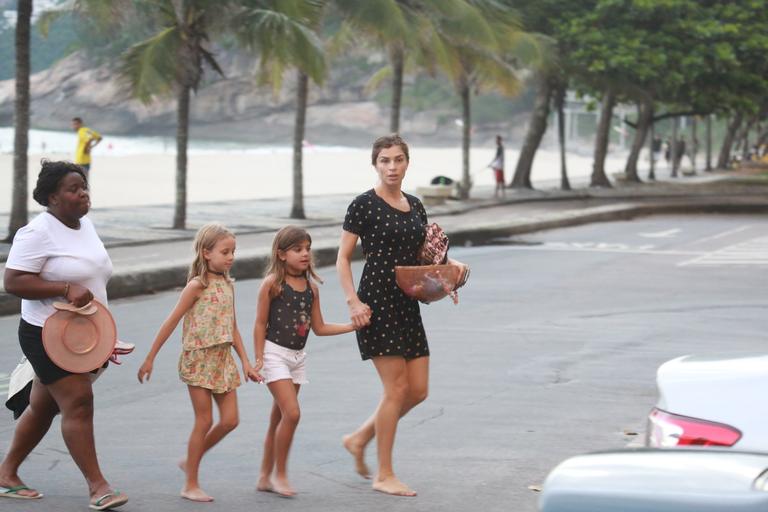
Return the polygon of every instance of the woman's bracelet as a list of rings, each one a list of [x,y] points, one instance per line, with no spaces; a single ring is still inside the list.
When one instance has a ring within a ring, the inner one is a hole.
[[[63,297],[66,298],[70,289],[70,284],[69,282],[65,282]]]

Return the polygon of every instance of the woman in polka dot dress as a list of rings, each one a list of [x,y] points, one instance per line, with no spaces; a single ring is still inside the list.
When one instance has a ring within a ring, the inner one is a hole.
[[[409,162],[409,147],[398,135],[390,135],[375,140],[372,151],[372,162],[379,179],[374,188],[356,197],[349,206],[344,223],[337,262],[337,268],[349,308],[352,322],[357,330],[358,345],[363,360],[372,359],[384,388],[383,396],[374,414],[354,432],[344,437],[344,446],[355,458],[357,472],[367,478],[371,477],[364,460],[364,449],[375,435],[377,439],[378,471],[373,483],[374,490],[394,495],[413,496],[417,494],[395,476],[392,463],[392,452],[398,419],[426,398],[428,386],[429,350],[417,300],[407,297],[396,285],[394,269],[395,265],[417,265],[417,254],[423,243],[427,217],[424,207],[418,198],[402,192],[401,187]],[[358,240],[362,242],[365,264],[359,288],[355,290],[350,262]],[[462,265],[450,259],[451,264]]]

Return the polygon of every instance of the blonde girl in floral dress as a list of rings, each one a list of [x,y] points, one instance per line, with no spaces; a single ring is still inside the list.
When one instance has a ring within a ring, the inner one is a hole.
[[[179,377],[187,385],[195,416],[194,426],[189,441],[186,459],[179,464],[186,475],[185,485],[181,491],[181,497],[198,502],[214,501],[199,485],[198,472],[202,455],[238,425],[238,410],[236,389],[241,383],[239,372],[231,351],[233,346],[240,359],[246,379],[261,381],[262,377],[250,364],[236,323],[233,285],[229,273],[234,260],[235,236],[220,224],[207,224],[198,231],[194,243],[195,259],[190,267],[187,284],[173,310],[161,326],[150,350],[138,373],[139,382],[150,378],[155,357],[183,317],[182,343],[183,348],[179,363]],[[220,420],[213,426],[212,401],[218,405]]]

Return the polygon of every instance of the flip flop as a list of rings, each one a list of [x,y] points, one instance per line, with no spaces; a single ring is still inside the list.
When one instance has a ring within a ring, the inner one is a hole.
[[[120,355],[125,355],[129,354],[133,352],[135,348],[135,344],[126,342],[117,339],[114,351],[114,353]]]
[[[128,497],[119,491],[115,490],[110,493],[105,494],[99,498],[94,502],[89,504],[90,509],[99,511],[118,507],[128,502]]]
[[[73,304],[64,302],[54,302],[53,307],[58,310],[68,311],[87,316],[97,313],[97,307],[90,302],[81,307],[74,306]]]
[[[39,499],[43,497],[43,494],[38,492],[38,494],[34,496],[23,495],[19,494],[18,495],[19,491],[28,490],[34,490],[25,485],[19,485],[8,488],[0,486],[0,498],[25,499]]]

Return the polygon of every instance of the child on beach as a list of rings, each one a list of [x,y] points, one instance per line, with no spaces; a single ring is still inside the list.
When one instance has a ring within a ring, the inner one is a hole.
[[[190,267],[187,283],[174,309],[160,327],[152,346],[138,373],[139,382],[150,378],[155,357],[183,316],[182,351],[179,363],[179,377],[187,385],[195,416],[194,426],[189,439],[187,458],[178,464],[187,476],[181,493],[181,497],[198,502],[210,502],[214,499],[201,489],[198,479],[198,472],[201,459],[204,454],[238,425],[238,410],[236,389],[241,383],[238,369],[230,351],[233,345],[241,361],[246,380],[262,381],[261,375],[251,367],[236,323],[233,285],[229,273],[234,260],[235,236],[220,224],[208,224],[199,229],[194,242],[195,259]],[[212,425],[212,397],[219,409],[220,423]]]
[[[314,281],[322,282],[314,271],[311,253],[311,237],[304,229],[294,226],[288,226],[281,229],[274,238],[270,263],[259,292],[254,333],[254,341],[256,353],[256,367],[261,369],[268,387],[274,398],[269,425],[264,444],[264,452],[257,490],[268,492],[274,492],[283,496],[293,496],[295,492],[287,478],[287,458],[300,415],[297,397],[301,385],[308,382],[305,375],[305,356],[304,348],[310,327],[317,336],[335,335],[354,331],[353,324],[325,324],[321,311],[318,288]]]

